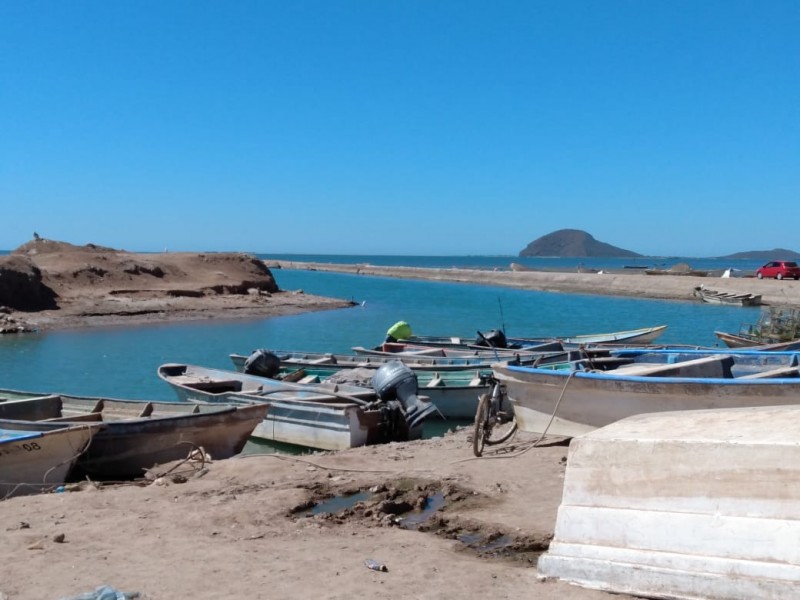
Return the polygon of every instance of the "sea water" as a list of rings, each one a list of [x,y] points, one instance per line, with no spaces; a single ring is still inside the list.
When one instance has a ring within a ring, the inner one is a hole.
[[[389,326],[400,319],[409,322],[415,334],[475,336],[477,331],[502,327],[509,336],[552,336],[610,332],[661,325],[669,326],[658,342],[710,346],[718,345],[714,330],[737,331],[743,323],[757,321],[760,309],[706,305],[690,297],[685,301],[668,301],[528,291],[485,285],[433,282],[299,270],[277,269],[272,271],[280,288],[352,300],[354,307],[289,316],[239,320],[220,320],[96,328],[0,336],[0,388],[136,399],[174,399],[174,392],[155,374],[158,366],[169,361],[221,368],[232,368],[229,353],[246,354],[257,348],[330,352],[349,352],[352,346],[372,346],[381,343]]]

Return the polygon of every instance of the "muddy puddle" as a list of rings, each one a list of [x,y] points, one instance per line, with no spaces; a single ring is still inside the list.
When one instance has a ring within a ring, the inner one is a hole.
[[[388,485],[379,485],[364,489],[334,490],[322,484],[309,487],[309,499],[290,510],[288,516],[294,519],[314,518],[331,525],[354,522],[370,527],[397,527],[443,537],[459,542],[461,551],[473,553],[483,558],[499,558],[528,566],[534,565],[539,555],[549,546],[550,536],[529,536],[516,532],[502,531],[489,525],[459,517],[456,509],[463,509],[487,501],[473,492],[448,483],[405,480]]]

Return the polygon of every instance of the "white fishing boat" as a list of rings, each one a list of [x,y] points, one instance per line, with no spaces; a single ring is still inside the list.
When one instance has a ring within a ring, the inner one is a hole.
[[[268,404],[270,408],[265,419],[253,431],[252,436],[267,441],[325,450],[336,450],[372,444],[419,439],[422,435],[423,421],[437,409],[425,396],[417,396],[418,384],[413,372],[397,360],[376,370],[373,380],[373,388],[342,384],[307,384],[288,382],[226,370],[181,364],[165,364],[158,368],[158,376],[169,385],[180,400],[188,401],[254,404]]]
[[[652,343],[656,339],[667,329],[665,325],[604,333],[531,337],[519,336],[507,336],[503,330],[493,330],[486,332],[478,331],[475,337],[455,336],[413,336],[407,339],[399,339],[398,342],[426,346],[481,349],[492,348],[507,350],[517,350],[538,352],[545,351],[551,351],[553,347],[547,348],[547,344],[562,344],[556,349],[561,350],[566,347],[591,344],[620,344],[636,345]]]
[[[24,422],[16,423],[4,423],[0,429],[0,499],[51,490],[64,483],[75,463],[88,446],[99,426],[95,424],[59,424],[50,429],[37,428],[34,424]]]
[[[762,295],[739,292],[732,292],[716,290],[701,285],[694,288],[694,295],[702,301],[711,304],[717,304],[729,306],[757,306],[761,304],[762,300]]]
[[[750,408],[669,412],[631,417],[572,440],[570,444],[562,500],[558,512],[553,542],[538,561],[538,575],[617,594],[650,598],[696,600],[749,600],[754,599],[795,600],[800,579],[800,484],[800,406]]]
[[[380,357],[359,357],[360,361],[336,361],[332,354],[329,361],[311,362],[307,360],[282,360],[266,350],[256,350],[248,356],[231,353],[230,357],[237,371],[282,381],[318,384],[323,383],[346,384],[370,387],[377,369],[392,359]],[[488,377],[492,372],[490,364],[482,369],[448,369],[440,371],[426,369],[418,370],[409,365],[417,378],[420,392],[437,407],[436,415],[446,419],[472,420],[475,416],[480,395],[489,391]],[[260,365],[265,354],[272,354],[272,360],[267,360],[263,372]],[[357,367],[349,366],[354,364],[362,364]]]

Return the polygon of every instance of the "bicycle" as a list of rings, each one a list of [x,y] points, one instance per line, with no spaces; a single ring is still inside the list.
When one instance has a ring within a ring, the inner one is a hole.
[[[505,387],[494,375],[489,375],[488,381],[491,385],[491,391],[480,396],[474,423],[473,442],[473,452],[476,457],[481,457],[485,445],[496,445],[507,441],[517,431],[517,425],[513,410],[507,395]]]

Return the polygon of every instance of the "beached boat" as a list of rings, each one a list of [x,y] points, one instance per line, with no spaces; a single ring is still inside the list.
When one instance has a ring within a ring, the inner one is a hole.
[[[413,372],[398,361],[393,361],[377,370],[373,378],[373,389],[343,384],[304,384],[281,381],[232,371],[182,364],[166,364],[158,368],[158,376],[174,390],[180,400],[198,402],[218,402],[252,404],[268,403],[270,409],[265,420],[254,429],[253,437],[268,441],[326,450],[336,450],[372,444],[419,439],[422,435],[423,421],[437,409],[427,398],[417,396],[418,384]]]
[[[0,423],[0,499],[52,490],[65,482],[75,463],[87,447],[99,426],[95,424],[78,424],[74,425],[63,423],[45,427],[37,427],[35,423],[17,422]]]
[[[386,342],[378,346],[368,348],[357,346],[351,348],[355,354],[362,356],[376,356],[393,357],[404,361],[408,359],[415,360],[420,357],[438,357],[452,359],[467,359],[480,361],[489,364],[500,361],[518,364],[530,364],[540,357],[564,352],[564,346],[559,342],[550,341],[543,343],[532,344],[520,349],[434,345],[425,345],[399,341],[397,342]]]
[[[735,334],[719,331],[715,331],[713,334],[729,348],[739,348],[754,347],[762,343],[758,337],[745,334]]]
[[[515,262],[511,262],[509,266],[510,270],[514,272],[522,272],[533,271],[534,269],[520,263]]]
[[[544,337],[528,337],[508,336],[501,330],[492,330],[488,332],[477,332],[476,337],[448,336],[412,336],[411,338],[398,340],[398,342],[427,346],[460,348],[465,347],[476,349],[490,347],[537,352],[548,351],[547,345],[560,343],[562,348],[573,346],[591,344],[650,344],[666,331],[667,325],[605,333]]]
[[[800,557],[795,540],[800,536],[800,442],[800,407],[794,406],[671,412],[634,416],[575,439],[570,444],[564,482],[564,491],[556,522],[554,538],[538,562],[539,576],[615,593],[650,598],[725,600],[766,598],[787,600],[796,598],[800,571]]]
[[[520,430],[571,437],[585,433],[632,415],[649,412],[730,407],[800,404],[800,377],[797,353],[719,350],[644,350],[628,349],[611,351],[611,357],[617,359],[596,365],[586,360],[546,367],[535,367],[497,364],[494,368],[495,376],[505,384]]]
[[[244,406],[201,405],[189,402],[162,402],[114,399],[0,390],[0,413],[0,426],[27,421],[33,429],[56,429],[65,423],[99,423],[87,450],[79,457],[72,472],[71,479],[122,480],[140,477],[151,467],[187,457],[195,449],[201,449],[214,459],[225,459],[241,452],[253,429],[264,420],[269,407],[264,405]]]
[[[728,292],[710,289],[701,285],[694,288],[694,295],[702,301],[706,303],[734,306],[757,306],[761,304],[763,296],[749,293],[744,293]]]
[[[470,369],[435,371],[431,370],[414,370],[417,377],[420,393],[427,397],[437,407],[437,414],[446,419],[473,419],[476,413],[480,395],[489,391],[488,377],[492,371],[490,365],[482,369]],[[378,358],[369,362],[361,361],[365,366],[356,367],[334,363],[299,364],[289,361],[285,362],[275,358],[277,365],[270,364],[268,368],[262,371],[258,368],[265,350],[257,350],[249,356],[233,354],[230,357],[237,371],[267,377],[281,381],[288,381],[300,383],[333,383],[358,385],[364,387],[370,386],[376,370],[388,360],[397,360]]]
[[[454,357],[430,356],[425,354],[410,356],[397,356],[393,353],[388,355],[366,355],[278,350],[264,350],[276,356],[282,366],[298,368],[304,367],[331,366],[337,366],[343,368],[378,368],[393,360],[400,360],[419,375],[423,371],[443,372],[448,371],[462,371],[491,370],[491,365],[498,360],[493,353],[490,357],[474,356]],[[238,370],[243,371],[243,366],[247,356],[231,353],[230,358]]]
[[[757,322],[743,324],[737,334],[715,331],[715,335],[729,347],[734,348],[788,342],[800,341],[800,308],[792,306],[770,306],[763,309]]]

